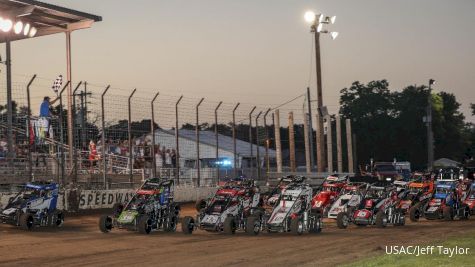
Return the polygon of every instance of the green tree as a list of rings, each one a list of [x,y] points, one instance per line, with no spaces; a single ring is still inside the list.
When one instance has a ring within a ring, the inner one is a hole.
[[[344,117],[351,118],[353,131],[356,135],[357,153],[358,164],[367,163],[370,158],[381,161],[386,160],[392,160],[396,147],[394,143],[395,133],[394,125],[395,119],[395,114],[393,98],[388,88],[388,82],[384,80],[370,82],[366,85],[359,82],[355,82],[348,88],[344,88],[341,92],[340,105],[341,103],[340,114]]]

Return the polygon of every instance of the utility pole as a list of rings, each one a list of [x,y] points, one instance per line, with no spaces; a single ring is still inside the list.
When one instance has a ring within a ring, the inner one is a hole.
[[[290,162],[290,166],[291,172],[295,172],[296,171],[295,146],[295,140],[294,125],[294,121],[293,112],[289,112],[288,122],[289,138],[289,144]]]
[[[427,128],[427,138],[428,160],[428,171],[432,171],[433,167],[434,155],[433,139],[432,120],[432,96],[431,98],[432,85],[436,83],[434,79],[430,79],[429,82],[428,93],[428,99],[427,114],[426,118]]]
[[[313,121],[312,117],[311,98],[310,89],[311,88],[307,87],[307,98],[308,118],[308,126],[309,124],[308,131],[308,139],[310,151],[310,159],[311,169],[313,169],[315,165],[314,153],[313,136]]]
[[[321,65],[320,42],[320,33],[317,31],[314,32],[315,40],[316,66],[317,88],[317,107],[319,111],[323,107],[322,88],[322,76]],[[321,116],[320,112],[317,112],[317,122],[318,126],[317,136],[317,162],[318,172],[323,172],[325,167],[324,150],[324,136],[323,129],[324,131],[323,123],[323,119]]]

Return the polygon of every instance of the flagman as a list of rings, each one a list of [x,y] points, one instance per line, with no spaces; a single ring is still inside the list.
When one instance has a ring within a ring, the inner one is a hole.
[[[54,104],[58,99],[57,97],[54,101],[50,101],[50,97],[49,96],[45,96],[43,101],[40,107],[40,117],[50,117],[50,106]]]

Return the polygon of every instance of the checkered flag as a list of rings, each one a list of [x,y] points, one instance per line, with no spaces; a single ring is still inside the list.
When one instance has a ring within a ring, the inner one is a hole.
[[[58,94],[58,92],[62,85],[63,79],[62,75],[59,75],[54,82],[52,88],[54,92],[55,92],[57,96]]]

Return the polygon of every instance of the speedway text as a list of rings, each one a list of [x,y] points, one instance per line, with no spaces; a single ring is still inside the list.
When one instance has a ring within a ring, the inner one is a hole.
[[[465,255],[469,254],[470,248],[464,248],[456,246],[455,248],[440,246],[442,245],[436,246],[430,245],[428,246],[386,246],[385,249],[386,254],[395,255],[413,255],[417,257],[421,255],[432,255],[434,254],[445,255],[449,257],[452,257],[456,255]]]

